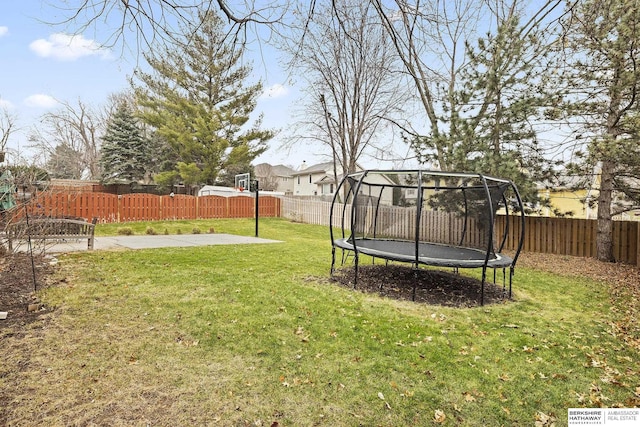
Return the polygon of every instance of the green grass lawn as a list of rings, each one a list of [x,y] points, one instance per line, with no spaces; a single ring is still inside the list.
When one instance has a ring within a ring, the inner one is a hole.
[[[638,356],[611,333],[610,297],[604,284],[519,268],[514,279],[514,301],[477,308],[448,308],[380,298],[340,287],[328,280],[331,250],[327,228],[293,223],[278,219],[263,219],[259,236],[284,242],[273,244],[78,253],[60,257],[59,284],[42,292],[42,302],[57,309],[36,328],[44,328],[31,352],[29,367],[10,379],[0,377],[0,386],[7,387],[7,380],[23,383],[15,400],[14,425],[131,425],[370,426],[443,425],[448,426],[567,425],[567,408],[624,405],[638,393]],[[163,223],[125,224],[141,235],[149,225],[159,232],[189,232],[193,228],[253,236],[253,220],[210,220]],[[119,225],[98,225],[96,235],[116,234]]]

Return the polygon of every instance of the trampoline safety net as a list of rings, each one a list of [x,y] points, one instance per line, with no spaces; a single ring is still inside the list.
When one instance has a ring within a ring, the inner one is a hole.
[[[331,207],[331,236],[333,247],[354,252],[356,256],[360,253],[388,259],[422,264],[443,265],[455,267],[513,267],[521,249],[524,235],[524,212],[521,199],[515,186],[511,181],[479,174],[420,170],[365,170],[345,176],[338,188]],[[500,252],[506,248],[513,250],[515,257],[501,257]],[[476,258],[472,262],[467,257]]]

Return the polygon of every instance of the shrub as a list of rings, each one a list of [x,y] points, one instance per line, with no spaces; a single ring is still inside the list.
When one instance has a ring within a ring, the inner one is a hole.
[[[176,234],[181,235],[182,233],[181,229],[177,229],[177,230]]]
[[[117,229],[117,234],[119,235],[123,235],[127,236],[132,235],[134,234],[132,229],[129,227],[123,227]]]
[[[192,234],[200,234],[201,232],[201,231],[198,227],[194,227],[192,230]]]
[[[164,234],[165,235],[169,235],[169,230],[166,228],[165,227]]]
[[[215,232],[215,231],[214,227],[210,227],[208,232],[210,233],[208,234],[214,234]]]
[[[157,235],[157,232],[151,227],[147,227],[145,233],[148,235]]]

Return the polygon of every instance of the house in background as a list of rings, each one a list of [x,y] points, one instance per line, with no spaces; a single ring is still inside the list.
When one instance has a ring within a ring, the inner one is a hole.
[[[578,190],[574,190],[566,188],[554,188],[550,189],[539,189],[538,193],[542,198],[549,198],[550,206],[544,206],[540,208],[540,216],[551,217],[555,217],[561,215],[565,215],[569,217],[576,218],[595,219],[597,214],[597,207],[589,206],[589,203],[585,201],[588,191],[584,189]]]
[[[296,170],[284,165],[277,165],[273,166],[267,163],[261,163],[254,167],[255,177],[259,182],[260,189],[268,191],[280,192],[286,195],[294,195],[294,179],[292,175]]]
[[[304,161],[299,170],[292,173],[293,181],[293,196],[332,196],[337,185],[335,180],[333,162],[329,162],[308,166]],[[337,166],[338,179],[342,178],[342,168]]]
[[[597,218],[597,205],[593,203],[590,204],[588,200],[595,201],[598,195],[598,188],[597,176],[590,179],[586,177],[564,176],[559,179],[559,182],[542,182],[537,184],[537,191],[540,198],[549,200],[549,206],[539,206],[539,213],[532,214],[538,216],[551,217],[564,216],[572,218],[593,219]],[[583,188],[588,181],[591,181],[587,188]]]
[[[306,162],[305,161],[299,170],[293,173],[294,181],[294,196],[311,197],[319,197],[329,201],[333,197],[338,186],[342,182],[344,175],[341,167],[337,165],[337,181],[334,172],[334,166],[333,162],[322,163],[306,167]],[[365,194],[373,199],[380,199],[380,203],[387,205],[393,205],[393,192],[389,186],[386,191],[373,191],[372,194]],[[373,176],[374,181],[381,185],[380,189],[393,184],[390,178],[383,174],[377,174]],[[362,166],[356,165],[357,171],[363,171]],[[372,187],[367,187],[371,190]]]

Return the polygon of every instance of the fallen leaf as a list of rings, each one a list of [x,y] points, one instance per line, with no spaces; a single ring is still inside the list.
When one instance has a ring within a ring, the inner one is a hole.
[[[551,427],[555,426],[555,421],[556,421],[555,417],[546,414],[540,411],[538,411],[535,416],[535,427]]]
[[[470,392],[466,392],[464,393],[463,394],[464,398],[466,402],[471,402],[476,401],[476,398],[469,393]]]
[[[499,379],[500,380],[506,382],[511,380],[511,379],[508,374],[504,373],[498,377]]]
[[[378,396],[381,400],[385,400],[385,398],[383,394],[384,393],[378,392]]]
[[[401,396],[404,397],[409,397],[407,398],[413,397],[415,393],[413,391],[407,390],[403,393],[401,393]]]
[[[434,415],[433,421],[440,424],[444,422],[446,420],[446,416],[444,412],[441,410],[435,410]]]

